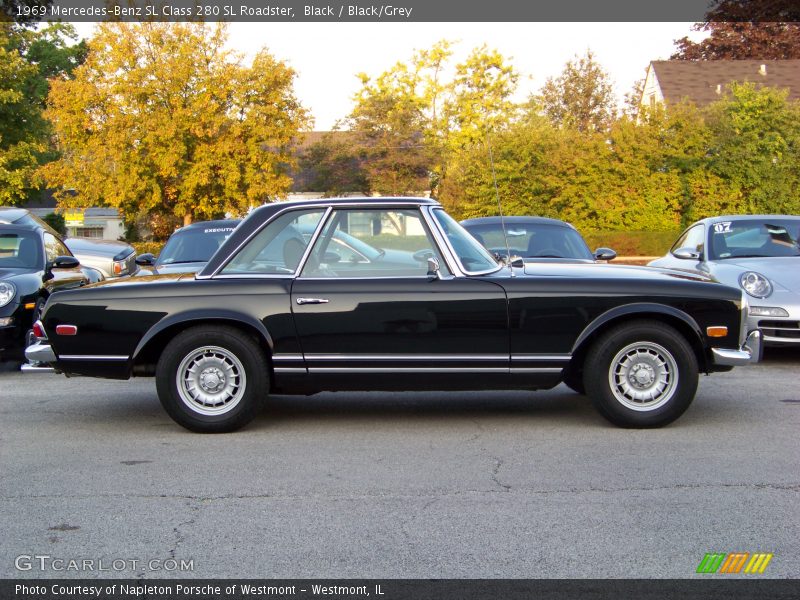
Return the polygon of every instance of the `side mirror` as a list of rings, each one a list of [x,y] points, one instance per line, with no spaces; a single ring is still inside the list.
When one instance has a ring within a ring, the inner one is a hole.
[[[611,261],[617,257],[617,253],[612,249],[604,247],[600,247],[595,250],[594,255],[595,260]]]
[[[341,258],[337,253],[330,251],[326,251],[323,256],[322,262],[327,264],[340,262]]]
[[[59,269],[73,269],[79,267],[80,263],[78,259],[73,256],[62,255],[57,257],[52,264],[52,268]]]
[[[142,266],[150,267],[154,266],[156,261],[156,257],[151,253],[146,253],[136,257],[135,262],[137,265]]]
[[[675,258],[683,260],[701,260],[701,253],[694,249],[690,248],[680,248],[671,253]]]
[[[440,265],[438,259],[435,257],[429,257],[427,260],[428,271],[427,274],[429,278],[436,279],[441,279]]]

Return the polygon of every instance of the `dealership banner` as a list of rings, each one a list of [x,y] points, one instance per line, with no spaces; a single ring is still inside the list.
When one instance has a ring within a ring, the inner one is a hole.
[[[44,580],[0,580],[0,598],[7,600],[84,600],[90,598],[102,600],[129,600],[141,598],[153,600],[239,600],[258,598],[276,600],[301,600],[315,598],[330,598],[340,600],[359,600],[366,597],[375,600],[521,600],[525,599],[554,600],[585,598],[597,600],[630,598],[640,600],[683,599],[724,600],[753,599],[788,600],[797,598],[798,580],[743,579],[739,580],[590,580],[355,580],[237,580],[229,579],[207,580],[146,580],[82,579]]]
[[[395,0],[383,2],[379,0],[343,0],[339,1],[297,0],[3,0],[3,11],[12,19],[25,22],[46,21],[89,22],[109,20],[171,22],[186,21],[277,22],[584,22],[678,22],[703,21],[721,0],[624,0],[603,1],[591,0]],[[724,19],[742,21],[800,21],[798,4],[791,0],[732,0],[736,10],[726,10]]]

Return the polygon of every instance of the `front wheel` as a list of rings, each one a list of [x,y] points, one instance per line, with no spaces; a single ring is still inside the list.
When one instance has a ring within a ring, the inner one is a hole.
[[[584,367],[584,386],[598,411],[610,421],[620,427],[639,428],[659,427],[674,421],[686,411],[694,398],[698,383],[698,366],[694,352],[682,334],[672,327],[656,321],[636,321],[615,327],[599,338],[590,351]]]
[[[173,420],[189,430],[204,433],[218,433],[234,431],[249,423],[255,416],[262,396],[269,389],[266,356],[260,346],[247,335],[234,328],[223,326],[202,326],[186,330],[175,337],[164,350],[157,365],[156,376],[157,390],[161,404]]]

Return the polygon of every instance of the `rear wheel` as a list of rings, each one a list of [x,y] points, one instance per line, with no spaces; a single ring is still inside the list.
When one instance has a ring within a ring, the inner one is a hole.
[[[600,338],[590,350],[585,364],[583,381],[589,396],[600,413],[613,423],[621,427],[642,428],[660,427],[673,421],[685,412],[694,398],[698,383],[698,367],[694,352],[682,334],[672,327],[656,321],[636,321],[613,328]]]
[[[267,358],[261,347],[247,335],[232,327],[220,326],[203,326],[189,329],[179,334],[167,345],[158,362],[156,373],[157,390],[162,406],[177,423],[192,431],[212,433],[230,432],[243,427],[255,417],[261,399],[268,388]]]

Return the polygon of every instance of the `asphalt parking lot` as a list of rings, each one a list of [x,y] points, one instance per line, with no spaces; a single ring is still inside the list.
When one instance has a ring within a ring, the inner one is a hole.
[[[160,408],[152,379],[119,382],[7,371],[0,374],[0,577],[315,577],[402,578],[691,577],[706,552],[774,552],[764,577],[800,577],[800,392],[797,378],[800,351],[771,351],[763,364],[701,379],[698,396],[689,411],[671,427],[652,431],[621,430],[608,425],[585,400],[562,386],[548,392],[414,394],[340,393],[303,397],[273,396],[253,425],[236,434],[213,436],[188,433],[174,424]],[[81,558],[125,567],[87,573],[52,569],[51,560]],[[191,561],[192,571],[164,570],[169,559]],[[18,557],[50,556],[43,571],[35,560]]]

